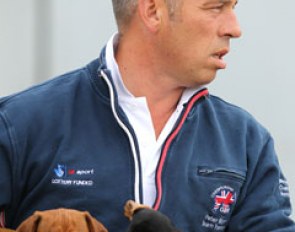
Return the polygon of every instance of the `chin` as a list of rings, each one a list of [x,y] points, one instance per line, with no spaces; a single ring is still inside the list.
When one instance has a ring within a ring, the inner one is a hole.
[[[212,75],[208,75],[198,79],[198,81],[194,84],[197,86],[202,86],[207,85],[214,81],[216,76],[216,71],[213,76],[213,73]]]

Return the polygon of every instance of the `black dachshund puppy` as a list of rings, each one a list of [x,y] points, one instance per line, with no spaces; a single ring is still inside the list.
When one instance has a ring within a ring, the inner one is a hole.
[[[154,210],[147,206],[139,204],[131,200],[130,200],[125,204],[124,213],[126,217],[128,217],[131,222],[128,228],[127,232],[180,232],[180,231],[176,229],[168,217],[161,213],[161,212]]]

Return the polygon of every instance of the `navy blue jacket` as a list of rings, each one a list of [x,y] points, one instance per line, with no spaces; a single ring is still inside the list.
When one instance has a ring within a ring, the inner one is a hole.
[[[88,211],[99,220],[112,232],[126,231],[128,220],[123,215],[123,206],[128,199],[142,200],[142,191],[140,157],[136,136],[126,116],[118,104],[117,95],[109,72],[106,68],[103,52],[101,57],[83,68],[61,76],[17,94],[0,99],[0,209],[4,210],[6,226],[14,229],[27,217],[35,211],[63,207]],[[295,231],[294,222],[288,217],[291,213],[288,186],[279,166],[270,134],[253,117],[243,110],[209,94],[206,89],[195,94],[186,105],[173,130],[165,142],[156,172],[157,196],[154,208],[166,214],[182,232],[219,231],[238,232]]]

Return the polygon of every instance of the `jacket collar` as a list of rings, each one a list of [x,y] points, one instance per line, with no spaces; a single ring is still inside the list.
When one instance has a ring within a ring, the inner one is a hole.
[[[104,47],[101,52],[99,57],[87,65],[87,68],[90,73],[91,82],[94,84],[94,87],[97,93],[102,96],[105,100],[109,100],[109,91],[107,86],[105,82],[102,77],[102,72],[104,72],[111,82],[114,89],[113,79],[112,81],[111,71],[107,68],[106,57],[106,47]],[[116,95],[116,91],[114,91],[115,93]]]

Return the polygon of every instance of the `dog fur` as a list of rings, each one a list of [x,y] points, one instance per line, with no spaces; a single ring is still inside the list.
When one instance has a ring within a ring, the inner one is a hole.
[[[31,216],[21,223],[19,227],[15,230],[0,228],[0,232],[108,232],[101,222],[98,221],[87,212],[77,211],[78,210],[60,208],[60,209],[47,210],[43,211],[37,211]],[[130,223],[127,232],[180,232],[173,225],[167,216],[145,205],[139,204],[129,199],[124,206],[124,214],[130,221]]]
[[[13,230],[5,228],[0,228],[0,232],[15,232],[15,230]]]
[[[153,209],[145,205],[142,205],[130,200],[125,204],[124,211],[125,216],[128,217],[131,222],[127,230],[127,232],[180,232],[180,231],[176,229],[168,217],[161,213],[161,212],[153,210]]]
[[[37,211],[31,216],[20,224],[20,225],[16,230],[16,232],[108,232],[106,228],[101,223],[91,216],[88,212],[84,212],[70,209],[66,209],[60,208],[60,209],[41,211]]]

